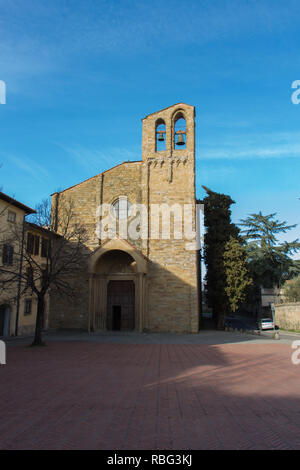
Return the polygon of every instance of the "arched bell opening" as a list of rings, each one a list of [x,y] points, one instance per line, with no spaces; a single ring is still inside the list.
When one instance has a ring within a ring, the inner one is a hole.
[[[186,126],[186,121],[183,113],[182,112],[178,112],[175,116],[173,130],[174,130],[173,135],[173,141],[174,149],[177,150],[186,149],[186,141],[187,137]]]
[[[167,150],[166,149],[166,127],[165,123],[163,119],[158,119],[156,123],[155,130],[155,139],[156,143],[155,152]]]

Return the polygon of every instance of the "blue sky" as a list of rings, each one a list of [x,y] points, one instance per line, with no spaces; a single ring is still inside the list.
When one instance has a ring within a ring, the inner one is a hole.
[[[0,105],[0,185],[3,191],[32,206],[56,190],[66,188],[125,160],[141,160],[141,117],[178,102],[185,102],[196,106],[197,160],[197,197],[203,197],[202,183],[217,192],[229,194],[236,202],[232,209],[235,222],[253,212],[277,212],[278,218],[292,224],[300,222],[300,105],[291,104],[292,82],[300,78],[299,29],[300,4],[298,0],[205,0],[140,1],[114,0],[0,0],[0,79],[7,83],[7,105]],[[289,240],[298,237],[298,227],[284,237]]]

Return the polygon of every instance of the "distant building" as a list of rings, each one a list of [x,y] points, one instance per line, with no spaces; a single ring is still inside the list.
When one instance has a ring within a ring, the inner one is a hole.
[[[282,289],[276,287],[272,288],[267,288],[261,287],[261,314],[260,312],[261,317],[267,316],[267,317],[272,315],[271,305],[276,304],[283,302],[283,293]]]

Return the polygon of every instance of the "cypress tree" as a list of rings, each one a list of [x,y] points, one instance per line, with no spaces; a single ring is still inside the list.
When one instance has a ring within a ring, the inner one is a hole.
[[[250,287],[252,286],[253,282],[250,276],[248,266],[248,256],[246,247],[242,245],[242,240],[231,236],[229,241],[225,244],[224,261],[226,280],[225,292],[227,296],[230,311],[235,312],[242,303],[246,302]]]
[[[214,192],[202,185],[207,194],[203,201],[205,209],[204,218],[204,223],[206,230],[204,237],[204,259],[206,266],[206,284],[205,289],[208,306],[212,308],[215,326],[219,329],[223,329],[226,313],[230,312],[230,305],[226,291],[227,281],[224,260],[224,256],[226,244],[230,239],[230,237],[237,238],[239,231],[236,225],[231,222],[231,213],[230,206],[235,203],[230,196]]]

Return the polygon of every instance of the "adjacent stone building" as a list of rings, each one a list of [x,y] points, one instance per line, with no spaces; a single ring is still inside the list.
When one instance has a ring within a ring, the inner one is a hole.
[[[46,259],[45,247],[48,245],[51,234],[48,230],[26,221],[26,216],[33,214],[37,211],[0,191],[0,337],[6,337],[10,336],[32,334],[35,329],[37,309],[37,300],[31,289],[27,285],[28,269],[29,271],[28,256],[32,259],[32,263],[42,270]],[[44,328],[48,327],[49,299],[47,294],[44,316]]]
[[[142,121],[142,160],[123,163],[63,191],[52,194],[52,218],[55,230],[61,230],[56,222],[64,209],[63,201],[72,200],[78,220],[88,231],[89,239],[86,245],[90,253],[87,264],[83,267],[82,275],[72,280],[77,290],[76,301],[72,305],[68,299],[60,298],[53,294],[50,301],[50,327],[79,328],[93,330],[123,330],[183,332],[195,333],[199,330],[198,271],[199,264],[197,246],[193,244],[196,227],[195,166],[195,108],[182,102],[144,117]],[[111,232],[111,225],[105,223],[109,220],[115,220],[116,233]]]

